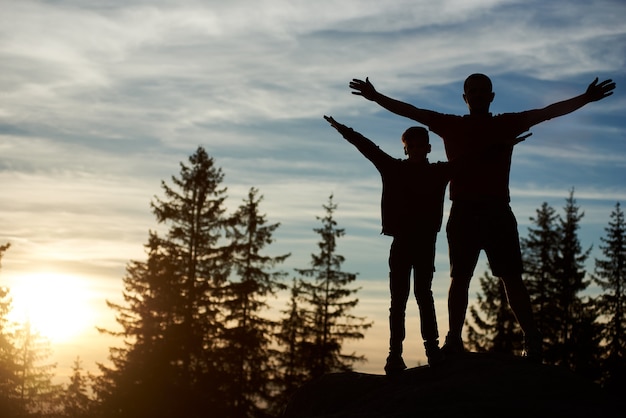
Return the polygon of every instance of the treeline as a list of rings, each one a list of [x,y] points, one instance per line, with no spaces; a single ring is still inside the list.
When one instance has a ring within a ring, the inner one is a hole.
[[[315,232],[318,236],[318,252],[311,254],[310,266],[296,270],[292,279],[279,267],[291,254],[271,256],[264,252],[274,241],[273,235],[280,224],[270,224],[260,209],[262,198],[254,187],[234,213],[228,214],[225,206],[227,188],[222,185],[223,172],[201,146],[185,163],[181,163],[179,176],[172,176],[171,185],[162,180],[162,197],[155,197],[150,206],[163,233],[151,231],[145,245],[146,261],[129,261],[123,281],[123,303],[106,302],[116,314],[119,330],[100,329],[120,338],[120,347],[110,347],[109,363],[99,365],[98,375],[86,374],[77,358],[69,385],[52,385],[54,365],[41,365],[47,356],[45,340],[23,327],[14,328],[6,319],[10,309],[10,291],[4,287],[0,294],[0,417],[151,417],[278,417],[294,390],[309,380],[330,372],[352,370],[354,364],[366,360],[362,355],[343,352],[344,341],[362,339],[371,323],[350,313],[358,305],[357,288],[352,286],[357,274],[342,271],[344,257],[337,253],[337,240],[345,234],[333,217],[337,206],[330,195]],[[271,312],[268,300],[283,291],[290,295],[281,313]],[[8,249],[6,245],[0,248],[0,257]]]
[[[223,173],[201,146],[168,182],[161,182],[162,196],[154,198],[151,207],[162,233],[151,231],[145,244],[146,260],[129,262],[123,280],[123,303],[107,303],[116,314],[119,330],[100,330],[120,337],[120,346],[110,348],[109,363],[98,364],[99,374],[86,374],[77,357],[69,385],[53,385],[54,365],[46,364],[50,346],[26,325],[16,328],[6,320],[10,309],[10,289],[0,288],[0,416],[5,417],[249,417],[277,417],[293,392],[305,382],[326,373],[350,370],[365,357],[342,351],[344,341],[362,339],[371,323],[350,313],[357,306],[355,274],[342,271],[343,257],[337,253],[337,240],[345,234],[333,217],[337,207],[331,194],[314,231],[318,237],[317,252],[311,254],[310,266],[296,270],[292,278],[280,266],[291,254],[265,255],[279,224],[269,223],[259,208],[263,198],[254,187],[233,214],[226,211],[227,189],[222,185]],[[620,204],[616,204],[600,246],[603,257],[596,260],[593,274],[584,271],[591,250],[582,246],[577,234],[583,215],[571,192],[561,216],[545,202],[537,211],[526,237],[521,238],[525,270],[525,278],[544,339],[545,363],[565,367],[614,391],[625,389],[626,226]],[[500,281],[486,273],[480,279],[481,290],[468,318],[468,347],[474,351],[519,352],[523,340]],[[280,313],[270,312],[269,300],[279,293],[289,295]],[[595,295],[588,291],[591,284],[597,285]],[[0,245],[0,258],[8,248]]]
[[[609,391],[622,395],[626,387],[626,224],[620,203],[616,203],[600,245],[602,257],[594,259],[594,270],[589,275],[585,268],[592,247],[584,249],[577,234],[584,214],[576,202],[573,189],[565,203],[562,214],[557,214],[555,209],[545,203],[536,211],[526,237],[520,238],[525,272],[524,277],[530,296],[536,321],[543,336],[544,363],[563,367],[600,384]],[[470,308],[470,318],[467,322],[469,345],[472,350],[511,353],[520,352],[522,345],[522,336],[507,302],[505,290],[500,280],[486,273],[480,279],[481,292],[477,296],[477,303]],[[593,292],[588,291],[591,284],[597,285]]]

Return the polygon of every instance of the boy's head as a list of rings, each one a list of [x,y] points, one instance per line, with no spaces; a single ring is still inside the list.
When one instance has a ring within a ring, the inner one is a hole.
[[[467,105],[471,113],[488,113],[490,105],[495,96],[492,90],[492,83],[488,76],[479,73],[475,73],[467,77],[464,83],[464,91],[463,98]]]
[[[410,157],[408,158],[425,158],[427,154],[431,151],[431,147],[429,143],[429,135],[427,130],[422,127],[410,127],[403,133],[401,138],[404,148],[404,153]]]

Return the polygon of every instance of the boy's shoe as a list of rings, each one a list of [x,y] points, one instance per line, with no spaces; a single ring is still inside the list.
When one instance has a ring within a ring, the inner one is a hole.
[[[387,375],[393,375],[397,374],[401,372],[407,368],[400,354],[394,354],[390,353],[386,360],[386,364],[384,368]]]
[[[424,344],[429,366],[433,367],[438,365],[444,362],[445,358],[444,352],[440,349],[438,339],[433,341],[426,341]]]
[[[450,336],[447,336],[444,344],[441,350],[442,350],[443,354],[448,357],[452,357],[458,355],[463,354],[465,351],[462,340],[459,338],[450,338]]]
[[[540,363],[542,362],[542,335],[538,332],[533,335],[525,335],[523,347],[522,356],[533,362]]]

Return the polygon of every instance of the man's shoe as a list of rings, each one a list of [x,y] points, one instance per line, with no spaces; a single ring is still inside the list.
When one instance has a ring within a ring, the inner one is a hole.
[[[433,341],[426,341],[424,344],[429,366],[433,367],[438,365],[444,362],[445,358],[445,354],[443,352],[441,348],[440,350],[438,339]]]
[[[451,357],[459,355],[464,353],[465,351],[462,340],[459,338],[450,338],[450,336],[447,336],[444,344],[441,350],[446,357]]]
[[[400,354],[394,354],[390,353],[386,360],[386,364],[384,368],[387,375],[393,375],[397,374],[401,372],[407,368]]]

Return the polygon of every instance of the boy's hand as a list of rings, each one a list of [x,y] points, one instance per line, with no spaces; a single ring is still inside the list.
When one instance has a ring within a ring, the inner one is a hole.
[[[332,116],[328,116],[324,115],[324,119],[326,119],[330,124],[330,125],[336,129],[338,128],[338,123]]]
[[[602,82],[598,84],[598,78],[596,77],[594,81],[589,85],[585,93],[585,95],[588,101],[591,102],[600,100],[613,94],[613,91],[616,87],[616,83],[609,79]]]
[[[360,95],[369,100],[374,101],[377,93],[373,85],[370,83],[367,77],[365,81],[358,79],[354,79],[349,83],[349,87],[355,90],[351,94]]]
[[[336,121],[332,116],[328,116],[324,115],[324,119],[326,119],[330,124],[333,127],[341,134],[344,135],[350,131],[352,131],[352,129]]]

